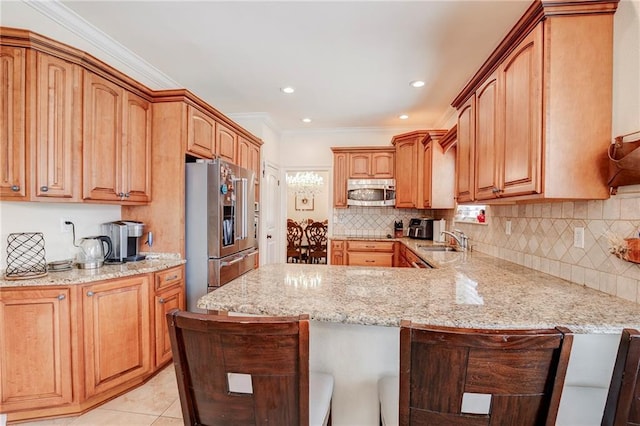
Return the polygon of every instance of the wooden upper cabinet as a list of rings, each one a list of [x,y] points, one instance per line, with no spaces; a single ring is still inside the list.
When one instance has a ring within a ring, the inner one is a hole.
[[[255,172],[255,200],[257,203],[260,199],[260,178],[261,164],[260,145],[249,143],[249,169]]]
[[[150,344],[151,322],[149,296],[149,275],[141,275],[123,279],[119,279],[82,286],[82,312],[84,336],[85,374],[85,398],[100,393],[124,383],[128,380],[141,376],[151,371],[151,350]]]
[[[71,312],[70,307],[69,290],[50,288],[30,290],[23,287],[16,289],[4,288],[0,295],[0,372],[0,387],[2,391],[0,404],[4,413],[25,410],[58,406],[71,403],[73,399],[72,378]]]
[[[235,131],[218,122],[216,129],[216,152],[217,156],[224,160],[236,164],[236,149],[238,137]]]
[[[497,126],[498,106],[498,84],[497,77],[493,73],[476,93],[475,160],[475,193],[474,200],[480,200],[496,197],[500,190],[500,166],[502,162],[498,145],[500,140]]]
[[[246,139],[240,136],[238,137],[236,153],[237,151],[236,160],[236,164],[241,167],[248,169],[250,169],[250,154],[249,150],[250,142]]]
[[[188,115],[187,128],[187,153],[197,157],[210,159],[214,157],[216,150],[216,122],[213,117],[206,113],[191,105],[188,105],[187,110]]]
[[[83,198],[89,200],[110,201],[125,204],[146,203],[150,201],[151,145],[151,110],[150,103],[115,84],[90,72],[85,72],[84,115],[83,174]]]
[[[394,178],[394,156],[392,152],[354,152],[349,154],[349,178],[354,179],[389,178]]]
[[[393,137],[392,143],[395,147],[396,175],[396,208],[419,208],[418,194],[421,192],[418,186],[421,179],[422,174],[419,168],[421,147],[420,143],[426,134],[426,131],[417,131],[398,135]]]
[[[119,191],[122,172],[122,110],[124,95],[124,89],[101,77],[89,72],[85,72],[84,102],[83,157],[83,195],[84,199],[112,201],[120,199]]]
[[[340,208],[347,207],[347,191],[348,169],[347,158],[348,154],[344,152],[334,152],[333,171],[334,178],[333,181],[333,206]]]
[[[455,204],[454,191],[455,193],[455,150],[449,146],[449,150],[445,151],[439,140],[449,133],[443,130],[430,130],[422,141],[422,181],[420,186],[422,198],[418,208],[435,209],[454,208]]]
[[[32,193],[35,200],[66,201],[79,201],[81,197],[81,172],[82,104],[82,72],[79,66],[49,55],[37,52],[35,84],[36,112],[31,119],[35,119],[35,162]]]
[[[499,75],[502,107],[499,111],[502,115],[499,120],[503,126],[498,136],[500,151],[498,157],[501,161],[502,173],[499,187],[501,196],[507,196],[542,193],[542,149],[541,124],[542,96],[543,28],[540,24],[506,59],[498,71]]]
[[[606,199],[610,195],[607,183],[607,150],[611,142],[612,110],[613,17],[618,1],[568,2],[560,6],[547,2],[534,2],[452,103],[458,112],[457,202],[480,200],[488,203],[495,199],[523,200]]]
[[[456,198],[458,203],[470,202],[474,200],[474,182],[475,150],[475,95],[473,95],[458,109],[457,130],[456,169]]]
[[[0,81],[2,85],[0,92],[0,132],[0,193],[0,199],[7,200],[21,200],[27,196],[26,170],[27,141],[26,136],[26,50],[22,48],[17,48],[5,46],[0,46]]]
[[[125,199],[130,202],[139,203],[146,203],[151,201],[151,133],[152,113],[151,104],[142,98],[129,92],[125,92],[125,111],[123,123],[124,128],[123,137],[123,159],[122,184],[120,190],[125,193]]]

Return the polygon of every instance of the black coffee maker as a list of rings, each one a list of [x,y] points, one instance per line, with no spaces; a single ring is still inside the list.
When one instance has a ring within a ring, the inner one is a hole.
[[[120,263],[144,260],[145,256],[139,254],[139,239],[143,236],[144,226],[143,222],[133,221],[116,221],[102,224],[102,232],[106,235],[110,237],[112,244],[112,251],[110,257],[105,261],[108,263]]]

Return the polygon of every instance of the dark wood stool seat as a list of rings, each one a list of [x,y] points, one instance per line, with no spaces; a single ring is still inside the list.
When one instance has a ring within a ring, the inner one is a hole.
[[[320,426],[330,422],[330,406],[333,387],[333,377],[326,374],[309,372],[309,316],[291,317],[257,317],[229,316],[225,314],[199,314],[174,310],[168,313],[167,317],[184,423],[190,425],[230,426],[253,425],[305,425]]]
[[[463,426],[490,425],[554,425],[566,373],[573,336],[568,329],[514,330],[467,329],[429,326],[402,321],[400,335],[400,381],[386,378],[380,381],[380,385],[399,386],[398,409],[400,425],[440,425]],[[380,388],[382,412],[386,414],[385,425],[396,424],[382,399],[393,393]]]
[[[601,426],[640,426],[640,331],[633,329],[623,329],[612,376]]]

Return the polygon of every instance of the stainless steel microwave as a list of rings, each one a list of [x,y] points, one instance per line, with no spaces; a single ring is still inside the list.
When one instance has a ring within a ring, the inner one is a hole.
[[[396,192],[395,179],[349,179],[347,182],[347,205],[362,206],[395,206]]]

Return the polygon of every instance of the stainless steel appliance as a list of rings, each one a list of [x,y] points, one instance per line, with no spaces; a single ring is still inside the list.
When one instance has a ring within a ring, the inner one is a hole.
[[[434,219],[428,218],[411,218],[409,224],[407,237],[419,239],[433,240],[433,227]]]
[[[139,238],[143,236],[144,226],[143,222],[122,220],[101,224],[102,232],[108,236],[111,240],[113,248],[112,247],[111,255],[106,258],[106,263],[120,263],[144,260],[146,256],[139,254]]]
[[[92,269],[101,267],[104,263],[104,261],[110,257],[112,252],[112,242],[109,236],[84,237],[77,246],[79,250],[76,256],[76,262],[79,269]]]
[[[197,300],[206,293],[212,291],[254,268],[254,256],[258,254],[257,245],[257,227],[254,218],[255,213],[254,194],[254,172],[220,160],[186,163],[186,277],[187,310],[198,311],[196,307]]]
[[[349,179],[347,182],[347,205],[362,206],[394,206],[396,197],[395,184],[395,179]]]

